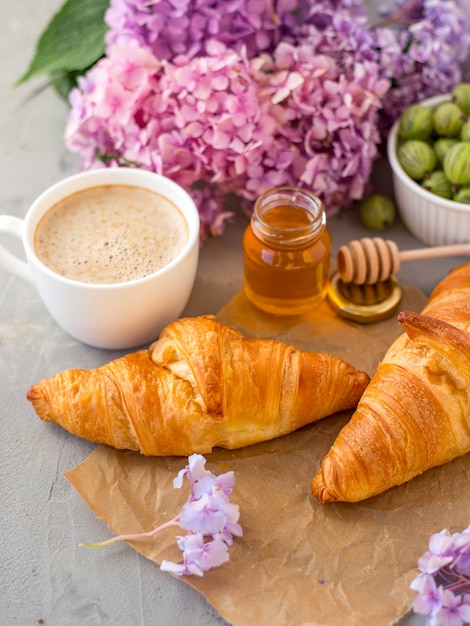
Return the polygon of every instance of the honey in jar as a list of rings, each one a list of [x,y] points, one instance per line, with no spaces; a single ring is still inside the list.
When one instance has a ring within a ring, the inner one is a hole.
[[[326,296],[328,284],[331,247],[331,238],[326,225],[326,217],[321,200],[306,189],[293,187],[279,187],[270,190],[261,195],[255,203],[251,221],[244,234],[244,287],[246,295],[255,306],[269,313],[281,315],[297,315],[305,313],[319,304]]]

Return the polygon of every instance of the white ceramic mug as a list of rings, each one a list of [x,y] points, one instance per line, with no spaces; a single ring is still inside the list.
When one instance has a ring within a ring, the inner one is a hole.
[[[12,235],[21,241],[25,251],[27,263],[0,244],[0,265],[21,278],[34,284],[51,315],[62,328],[72,336],[85,344],[104,349],[126,349],[141,346],[157,338],[159,333],[164,326],[180,316],[187,303],[193,287],[198,263],[200,222],[197,207],[188,193],[172,180],[152,172],[129,168],[109,168],[86,171],[66,178],[46,190],[33,202],[24,219],[7,215],[0,215],[0,233]],[[188,226],[188,239],[182,251],[173,261],[154,273],[142,278],[114,284],[87,283],[69,279],[53,271],[40,260],[35,250],[34,241],[36,227],[46,212],[59,201],[79,191],[92,187],[111,184],[136,186],[156,192],[164,196],[176,205],[184,216]]]

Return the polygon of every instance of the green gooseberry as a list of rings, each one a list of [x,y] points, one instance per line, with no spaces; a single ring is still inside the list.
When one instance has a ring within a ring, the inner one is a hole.
[[[399,145],[397,152],[397,158],[404,171],[415,180],[421,180],[432,171],[436,168],[437,158],[433,148],[427,142],[420,140],[409,140]]]
[[[470,84],[466,83],[458,83],[454,88],[451,93],[452,102],[454,102],[466,115],[470,115]]]
[[[383,230],[394,223],[396,215],[396,210],[392,200],[381,194],[373,194],[364,198],[361,202],[359,208],[360,219],[365,226],[373,230]]]
[[[455,136],[459,136],[463,125],[466,120],[466,116],[457,105],[452,102],[443,102],[436,107],[433,113],[433,122],[436,133],[440,136],[450,137]]]
[[[458,142],[457,144],[449,149],[444,159],[443,165],[443,169],[447,177],[453,184],[460,185],[466,185],[470,184],[470,142]]]
[[[433,130],[433,114],[431,109],[422,105],[416,104],[406,108],[400,116],[398,132],[401,139],[427,139],[431,134]]]
[[[458,143],[459,139],[455,138],[447,137],[440,137],[434,142],[433,147],[439,162],[443,162],[445,155],[449,149],[451,147]]]
[[[461,187],[453,196],[454,201],[466,204],[470,204],[470,185],[469,185]]]
[[[464,123],[464,124],[461,130],[460,136],[460,140],[465,142],[466,141],[470,141],[470,120],[469,120]]]
[[[422,182],[421,186],[425,189],[438,196],[449,199],[452,199],[453,195],[453,186],[446,176],[443,170],[435,170]]]

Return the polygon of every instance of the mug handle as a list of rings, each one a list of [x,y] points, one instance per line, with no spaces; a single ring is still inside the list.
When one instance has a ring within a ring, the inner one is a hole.
[[[0,266],[11,272],[27,282],[32,283],[32,275],[28,263],[24,261],[8,250],[4,246],[0,244]],[[0,215],[0,233],[3,233],[11,235],[22,241],[23,220],[17,217],[6,215]]]

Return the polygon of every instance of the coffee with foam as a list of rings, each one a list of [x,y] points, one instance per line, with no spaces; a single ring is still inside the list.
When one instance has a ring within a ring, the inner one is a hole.
[[[188,241],[188,226],[184,216],[174,203],[162,195],[146,189],[128,185],[112,185],[94,187],[72,194],[49,209],[38,224],[35,234],[35,249],[40,260],[53,271],[72,280],[89,283],[110,284],[126,282],[145,277],[165,267],[179,255]]]

